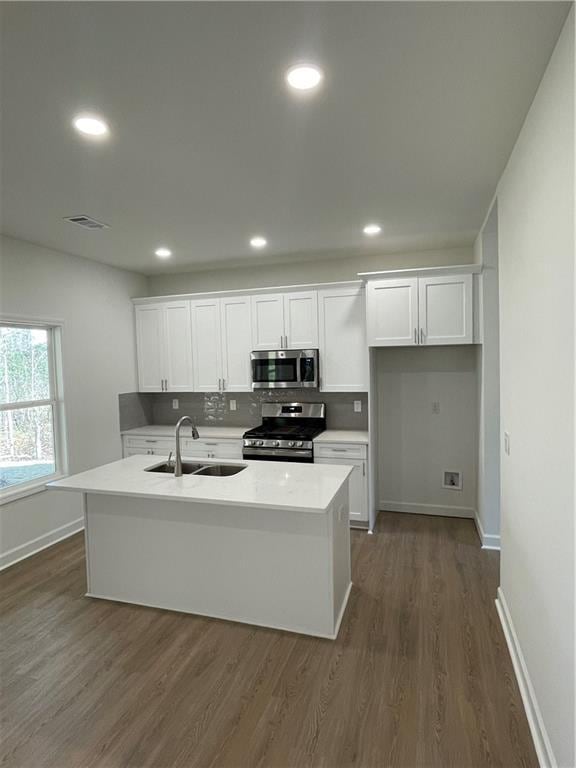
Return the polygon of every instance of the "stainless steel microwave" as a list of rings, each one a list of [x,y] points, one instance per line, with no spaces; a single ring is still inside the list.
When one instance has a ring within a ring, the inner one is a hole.
[[[255,351],[251,353],[252,390],[281,388],[290,389],[318,388],[319,384],[318,355],[318,349],[306,349],[304,350],[283,350]]]

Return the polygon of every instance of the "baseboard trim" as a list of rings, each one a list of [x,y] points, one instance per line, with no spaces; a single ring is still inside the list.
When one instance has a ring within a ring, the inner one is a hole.
[[[84,529],[84,519],[80,518],[69,523],[52,530],[45,534],[21,545],[15,547],[0,555],[0,572],[5,569],[77,533]]]
[[[431,504],[424,504],[381,500],[379,504],[379,511],[404,512],[414,514],[433,515],[466,518],[475,518],[475,509],[466,507],[451,506]]]
[[[485,533],[481,522],[479,516],[475,513],[474,520],[476,527],[483,549],[494,550],[501,550],[500,541],[500,535],[488,534]]]
[[[496,606],[505,637],[520,691],[539,764],[543,768],[559,768],[555,757],[538,704],[536,696],[506,601],[503,591],[499,586],[497,593]]]

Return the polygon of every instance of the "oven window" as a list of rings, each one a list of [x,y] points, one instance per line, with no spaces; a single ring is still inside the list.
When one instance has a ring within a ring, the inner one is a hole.
[[[265,383],[284,382],[298,382],[297,365],[298,359],[265,359],[252,361],[253,381]]]

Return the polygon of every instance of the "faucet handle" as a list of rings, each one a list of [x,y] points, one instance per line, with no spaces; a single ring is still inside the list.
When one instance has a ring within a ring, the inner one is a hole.
[[[167,466],[170,467],[172,457],[173,453],[173,451],[170,451],[167,462]]]

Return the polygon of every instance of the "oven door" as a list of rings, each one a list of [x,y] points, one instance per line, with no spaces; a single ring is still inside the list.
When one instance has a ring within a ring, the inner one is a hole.
[[[318,388],[318,350],[272,350],[270,351],[255,351],[251,353],[252,390],[282,388],[291,389]]]
[[[279,461],[288,462],[313,463],[313,455],[310,450],[288,449],[258,448],[246,447],[243,450],[243,459],[248,460]]]

